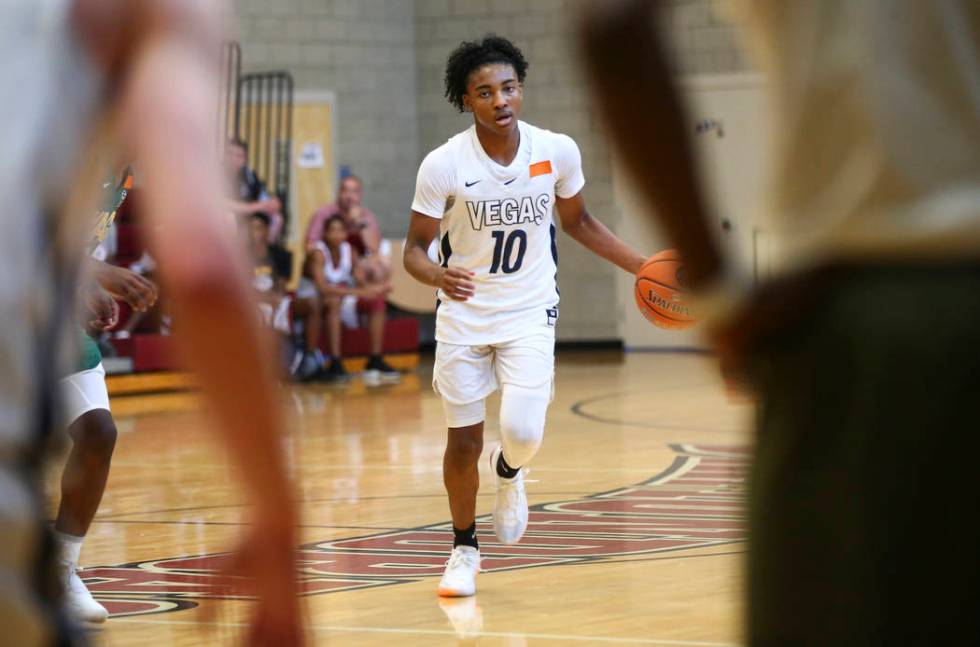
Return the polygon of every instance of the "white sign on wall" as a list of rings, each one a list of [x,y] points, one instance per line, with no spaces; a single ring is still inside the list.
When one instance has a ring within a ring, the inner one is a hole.
[[[300,151],[298,161],[298,167],[306,169],[323,168],[325,163],[322,145],[317,142],[307,142],[302,145]]]

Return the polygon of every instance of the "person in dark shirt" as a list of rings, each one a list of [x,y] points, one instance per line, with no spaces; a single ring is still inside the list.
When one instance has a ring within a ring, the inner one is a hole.
[[[227,142],[225,153],[225,162],[231,185],[231,195],[227,205],[230,211],[237,215],[265,214],[269,220],[269,241],[277,242],[282,231],[283,219],[281,201],[274,195],[270,194],[265,184],[248,165],[248,149],[246,143],[238,139],[234,139]]]
[[[287,293],[287,287],[292,271],[292,255],[280,246],[269,243],[270,218],[262,212],[252,213],[248,220],[249,253],[253,267],[253,287],[257,295],[263,321],[277,332],[287,337],[292,335],[290,317],[301,318],[305,321],[302,355],[292,362],[290,374],[302,381],[309,381],[316,376],[323,362],[317,343],[321,333],[321,318],[310,314],[321,312],[322,302],[317,295],[296,297]]]

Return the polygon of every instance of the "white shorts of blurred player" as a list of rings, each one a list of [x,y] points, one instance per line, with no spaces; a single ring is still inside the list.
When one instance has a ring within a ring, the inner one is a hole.
[[[437,344],[432,388],[441,397],[448,427],[455,428],[470,426],[484,421],[486,416],[485,398],[500,387],[501,391],[500,425],[505,462],[512,467],[524,466],[533,458],[542,441],[547,409],[554,395],[554,330],[550,328],[508,342],[477,346],[462,346],[441,342]]]
[[[103,365],[99,363],[95,368],[74,373],[59,381],[67,423],[71,424],[87,412],[98,409],[110,410],[108,393],[105,379],[106,375]]]
[[[284,296],[274,308],[271,304],[262,302],[258,304],[261,317],[264,324],[271,327],[276,331],[283,334],[290,334],[291,330],[290,321],[290,310],[292,299],[288,296]]]
[[[357,307],[358,303],[358,297],[351,295],[345,295],[341,300],[340,316],[342,325],[348,328],[356,328],[360,327],[359,318]],[[296,294],[297,298],[311,298],[317,296],[319,292],[314,282],[304,276],[297,287]]]

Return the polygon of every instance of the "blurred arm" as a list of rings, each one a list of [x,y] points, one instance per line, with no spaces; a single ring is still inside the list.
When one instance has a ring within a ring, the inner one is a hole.
[[[216,431],[240,473],[247,497],[254,505],[254,525],[239,555],[243,567],[253,579],[260,600],[250,627],[249,644],[302,644],[294,555],[296,511],[281,444],[283,430],[273,366],[272,338],[260,329],[255,298],[245,280],[246,270],[234,225],[220,204],[225,185],[218,163],[213,121],[217,108],[218,77],[215,71],[221,36],[222,2],[187,0],[79,0],[80,31],[117,79],[116,94],[120,134],[145,177],[145,208],[164,286],[172,297],[173,315],[180,323],[177,340],[217,418]]]
[[[273,354],[258,326],[253,298],[245,280],[246,270],[232,223],[221,208],[223,180],[217,163],[212,121],[216,106],[212,94],[219,84],[207,57],[216,55],[220,32],[220,14],[209,8],[217,3],[197,3],[169,0],[140,3],[147,32],[132,53],[131,65],[118,97],[122,140],[131,146],[145,178],[146,214],[155,226],[150,227],[163,281],[173,299],[174,317],[181,322],[180,342],[190,367],[195,370],[219,420],[218,430],[246,479],[247,487],[261,514],[292,522],[292,507],[285,503],[290,492],[279,445],[281,426],[275,383],[269,360]]]
[[[720,252],[709,230],[707,213],[700,195],[698,178],[686,135],[686,124],[654,24],[654,11],[658,3],[651,0],[605,0],[593,4],[583,23],[582,33],[587,69],[595,91],[594,95],[612,138],[622,153],[627,170],[651,209],[648,217],[657,218],[683,259],[692,289],[704,288],[720,277],[723,264]]]

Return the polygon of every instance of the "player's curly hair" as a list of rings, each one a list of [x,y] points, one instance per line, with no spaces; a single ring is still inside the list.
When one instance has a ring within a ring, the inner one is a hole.
[[[457,108],[459,112],[464,112],[463,97],[466,93],[468,78],[472,72],[487,64],[502,63],[511,65],[515,70],[519,82],[523,83],[529,66],[520,49],[505,38],[492,34],[487,34],[482,41],[463,41],[449,56],[446,63],[445,82],[445,95],[449,102]]]

